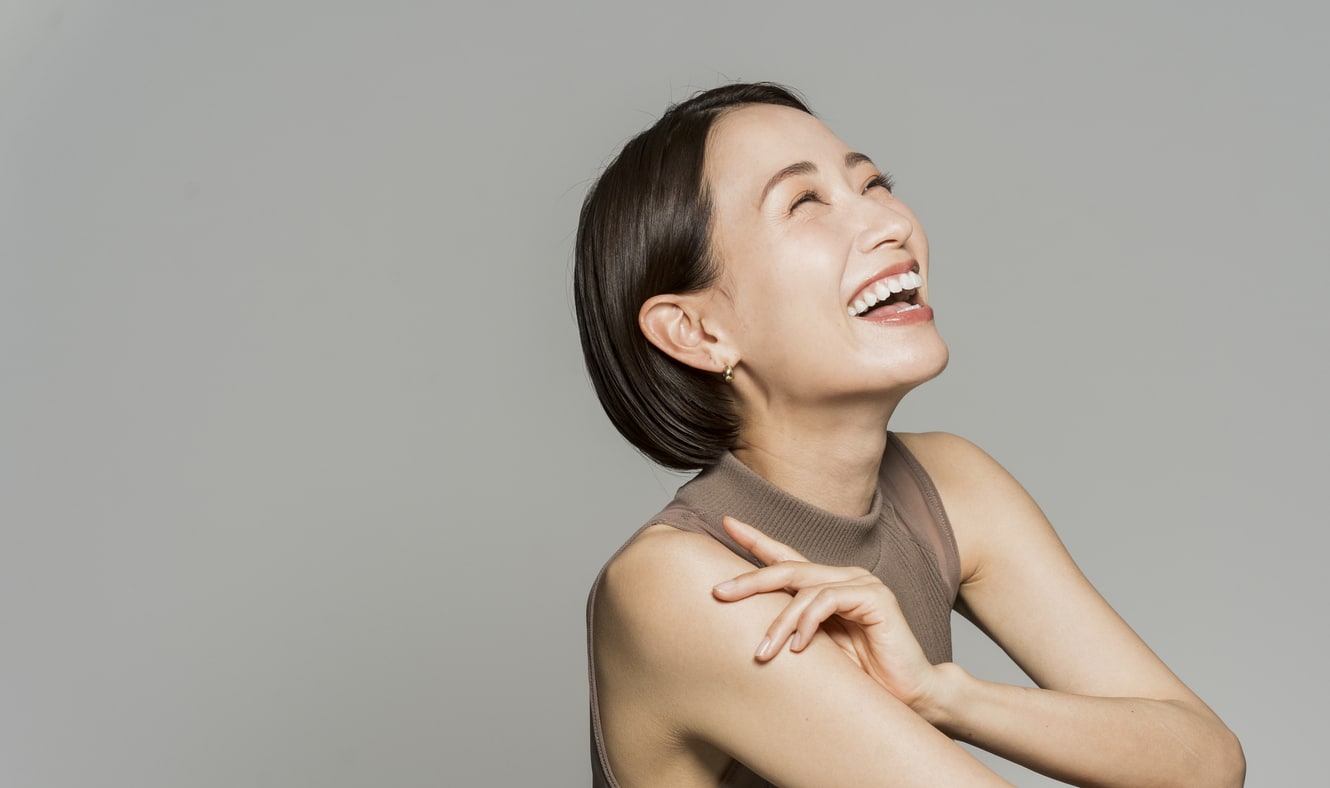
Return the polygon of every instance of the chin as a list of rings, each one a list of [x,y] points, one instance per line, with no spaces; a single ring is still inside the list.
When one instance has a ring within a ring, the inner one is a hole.
[[[937,345],[936,356],[931,374],[928,375],[924,382],[940,375],[946,368],[949,362],[949,349],[944,340],[939,336],[937,340]]]
[[[949,361],[949,351],[945,342],[934,329],[928,338],[910,344],[908,351],[898,354],[892,365],[897,378],[906,389],[911,389],[936,377],[945,369]]]

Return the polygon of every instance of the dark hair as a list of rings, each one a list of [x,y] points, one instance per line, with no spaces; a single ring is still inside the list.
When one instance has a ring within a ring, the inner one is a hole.
[[[696,292],[712,285],[719,272],[710,244],[711,205],[703,174],[707,140],[716,120],[730,110],[755,103],[783,106],[812,114],[804,102],[785,87],[768,83],[739,83],[708,90],[669,108],[657,123],[628,142],[590,190],[581,209],[575,250],[574,299],[584,357],[596,392],[613,425],[638,449],[668,469],[689,470],[711,466],[736,440],[739,424],[733,401],[719,375],[703,372],[673,360],[649,342],[638,326],[640,306],[656,294]]]

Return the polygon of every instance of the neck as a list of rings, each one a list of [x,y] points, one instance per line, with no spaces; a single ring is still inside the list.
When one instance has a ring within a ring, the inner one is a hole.
[[[881,462],[887,439],[887,422],[899,399],[889,402],[884,414],[882,402],[862,412],[848,406],[818,414],[767,412],[746,420],[733,453],[748,467],[785,491],[819,508],[845,517],[860,517],[869,511],[877,485]]]

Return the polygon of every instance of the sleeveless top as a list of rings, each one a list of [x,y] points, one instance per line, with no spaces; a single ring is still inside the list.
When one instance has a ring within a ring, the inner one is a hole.
[[[676,497],[633,536],[649,526],[662,523],[687,531],[709,535],[749,562],[761,567],[761,562],[727,536],[721,524],[722,515],[734,516],[799,551],[812,562],[841,566],[860,566],[877,576],[892,590],[911,629],[932,665],[951,661],[950,612],[956,600],[960,581],[960,561],[951,528],[934,484],[918,462],[894,433],[890,433],[869,513],[861,517],[843,517],[812,506],[776,487],[729,453],[678,490]],[[601,730],[592,642],[596,594],[604,569],[591,588],[587,611],[593,788],[620,788],[612,773]],[[772,784],[736,760],[723,773],[719,788],[774,788]]]

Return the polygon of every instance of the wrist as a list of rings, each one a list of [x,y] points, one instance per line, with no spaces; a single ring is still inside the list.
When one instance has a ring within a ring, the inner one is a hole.
[[[910,706],[914,711],[935,727],[945,731],[947,727],[956,721],[955,710],[963,707],[963,698],[966,686],[973,681],[973,677],[956,663],[941,663],[933,667],[932,675],[927,691]]]

